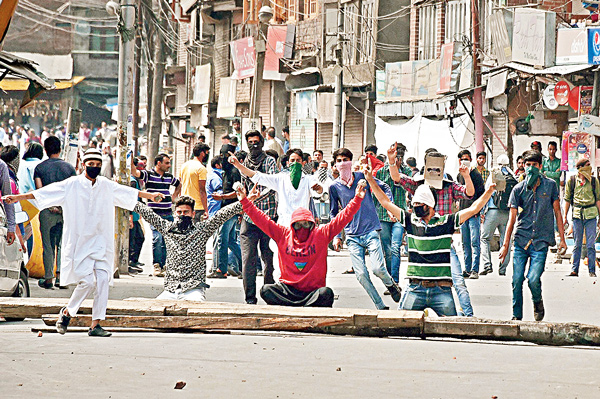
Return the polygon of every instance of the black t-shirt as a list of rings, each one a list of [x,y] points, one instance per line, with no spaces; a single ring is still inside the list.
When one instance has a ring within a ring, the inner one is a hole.
[[[469,207],[480,197],[485,193],[485,184],[482,178],[480,173],[474,167],[470,172],[470,176],[474,186],[475,193],[471,199],[463,199],[459,200],[459,205],[460,211]],[[458,183],[464,185],[465,181],[462,175],[458,174],[457,179]]]
[[[50,158],[38,164],[34,171],[34,178],[41,178],[42,186],[46,186],[52,183],[59,182],[76,175],[75,168],[70,164],[58,158]]]
[[[224,170],[223,175],[222,186],[222,190],[223,194],[228,194],[234,191],[233,186],[235,182],[241,182],[241,175],[237,168],[231,166]],[[224,207],[229,204],[237,202],[237,198],[233,198],[235,199],[223,200],[221,206]]]

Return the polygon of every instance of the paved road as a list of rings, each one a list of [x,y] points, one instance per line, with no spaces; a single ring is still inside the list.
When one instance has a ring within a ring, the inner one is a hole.
[[[269,398],[374,397],[393,396],[415,398],[493,397],[504,398],[524,397],[541,398],[600,398],[599,350],[592,348],[557,348],[514,343],[420,339],[335,337],[304,334],[266,334],[259,333],[201,334],[118,333],[109,339],[96,339],[74,332],[65,336],[47,333],[40,338],[30,332],[31,326],[42,326],[38,320],[27,320],[20,323],[0,323],[0,397],[90,397],[109,398],[168,397],[172,396],[222,398],[233,396]],[[600,284],[584,275],[578,278],[567,278],[568,265],[549,264],[542,280],[548,321],[575,321],[599,324]],[[511,315],[511,297],[510,276],[502,277],[496,274],[467,282],[476,314],[481,317],[509,319]],[[347,253],[331,255],[328,282],[339,296],[334,306],[374,308],[353,275],[341,274],[351,264]],[[149,277],[149,266],[144,274],[116,280],[110,298],[153,297],[162,291],[161,279]],[[244,302],[240,279],[211,280],[207,298],[211,301]],[[39,289],[32,280],[32,295],[68,297],[72,289],[47,291]],[[525,320],[532,320],[531,298],[526,293]],[[184,380],[188,385],[181,391],[173,391],[176,380]],[[145,246],[142,261],[150,265],[150,249]],[[385,289],[379,280],[374,280],[381,293]],[[390,296],[385,296],[386,304],[394,306]]]

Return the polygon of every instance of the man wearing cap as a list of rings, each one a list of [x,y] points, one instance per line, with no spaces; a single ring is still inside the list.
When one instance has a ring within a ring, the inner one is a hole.
[[[238,191],[238,196],[245,212],[257,226],[276,242],[278,249],[281,277],[279,282],[274,284],[264,284],[260,291],[260,295],[268,305],[329,307],[333,306],[334,296],[333,291],[326,284],[328,243],[350,222],[360,207],[366,192],[364,184],[358,184],[355,190],[355,194],[346,207],[329,223],[317,226],[311,211],[305,208],[299,207],[291,214],[290,226],[283,226],[274,222],[247,199],[244,188]],[[251,195],[257,190],[255,185]]]
[[[88,295],[94,292],[94,302],[92,312],[92,321],[88,336],[110,336],[111,334],[100,327],[99,321],[105,319],[109,286],[112,282],[114,267],[114,226],[116,206],[132,211],[136,205],[138,197],[159,201],[163,198],[163,194],[142,192],[99,176],[102,165],[102,153],[95,149],[88,149],[83,156],[83,163],[85,167],[85,173],[46,186],[26,194],[12,195],[2,198],[9,204],[24,200],[36,200],[40,210],[55,206],[62,206],[64,225],[62,241],[61,284],[77,284],[67,306],[61,309],[56,326],[59,333],[65,333],[71,317],[75,316],[81,305]]]
[[[464,186],[458,183],[444,178],[442,188],[436,191],[436,202],[435,209],[441,217],[452,213],[452,207],[456,200],[464,199],[468,199],[475,194],[475,188],[470,175],[469,167],[462,165],[458,168],[460,173],[464,178],[465,182]],[[456,291],[461,309],[461,313],[468,317],[472,317],[474,315],[469,293],[463,276],[461,263],[453,246],[451,252],[452,275],[454,287]],[[390,165],[390,174],[395,183],[401,185],[409,194],[414,195],[415,191],[420,185],[424,183],[424,169],[418,174],[412,177],[400,173],[395,165]],[[388,151],[388,158],[393,159],[396,155],[397,148],[394,144]],[[425,151],[426,155],[442,156],[433,147]]]
[[[412,201],[413,213],[409,213],[394,204],[381,189],[373,177],[369,165],[364,170],[365,176],[373,192],[383,207],[392,213],[406,229],[408,238],[409,254],[407,273],[409,284],[406,288],[398,309],[409,310],[423,310],[430,307],[440,316],[455,316],[457,312],[452,294],[451,250],[452,236],[455,230],[464,222],[478,213],[492,195],[495,185],[491,185],[482,196],[469,207],[454,214],[448,214],[441,216],[435,211],[436,201],[432,188],[426,184],[420,185],[415,191]]]

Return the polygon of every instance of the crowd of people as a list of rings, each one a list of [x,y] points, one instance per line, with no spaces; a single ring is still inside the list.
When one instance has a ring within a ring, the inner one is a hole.
[[[440,315],[475,315],[465,280],[493,273],[491,249],[496,229],[500,234],[499,275],[506,275],[512,251],[513,320],[523,318],[523,283],[527,277],[536,321],[544,318],[541,278],[549,249],[558,243],[558,252],[566,249],[565,228],[571,208],[574,240],[572,276],[578,276],[583,246],[586,242],[589,276],[595,277],[595,243],[600,202],[598,182],[587,159],[577,162],[577,174],[567,180],[556,155],[557,145],[551,141],[544,156],[539,141],[517,159],[514,171],[506,154],[499,157],[491,169],[485,151],[475,154],[474,162],[469,149],[458,152],[459,171],[451,171],[439,166],[448,155],[431,148],[427,150],[420,169],[416,158],[407,156],[405,146],[397,142],[382,154],[375,145],[368,145],[360,156],[343,147],[336,150],[330,162],[319,149],[310,154],[290,146],[288,130],[283,132],[284,141],[277,138],[275,128],[248,131],[244,136],[248,151],[241,151],[237,136],[223,135],[219,152],[211,157],[211,147],[200,139],[193,148],[193,157],[183,165],[177,177],[171,173],[171,157],[163,152],[150,161],[142,155],[131,159],[131,188],[113,183],[112,136],[104,126],[91,136],[82,124],[79,140],[86,139],[81,175],[60,157],[62,141],[52,133],[43,140],[27,140],[24,153],[11,143],[0,151],[0,177],[9,176],[12,187],[1,186],[10,227],[24,250],[31,252],[30,235],[20,224],[15,227],[13,204],[25,199],[36,199],[39,208],[45,275],[38,283],[46,289],[77,283],[69,304],[61,312],[57,328],[63,333],[85,297],[96,286],[94,312],[90,335],[110,335],[98,325],[105,315],[114,249],[106,232],[114,232],[114,205],[131,211],[129,272],[133,274],[143,271],[139,258],[144,239],[143,219],[151,226],[154,276],[165,278],[160,299],[204,301],[209,279],[242,278],[245,303],[257,304],[257,292],[268,305],[332,307],[334,300],[333,290],[326,285],[328,250],[340,251],[345,244],[350,256],[353,273],[377,309],[388,309],[370,276],[378,277],[400,309],[419,310],[430,308]],[[408,255],[405,291],[400,288],[401,258]],[[459,258],[452,237],[460,230],[463,258]],[[272,239],[276,243],[278,264],[274,266],[274,254],[269,244]],[[209,270],[206,253],[213,253]],[[258,289],[257,276],[264,283]],[[452,287],[459,301],[456,307]],[[54,275],[55,258],[59,267]]]

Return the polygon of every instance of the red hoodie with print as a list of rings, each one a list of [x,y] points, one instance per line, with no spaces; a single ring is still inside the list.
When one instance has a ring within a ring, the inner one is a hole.
[[[299,241],[293,228],[279,225],[274,222],[245,198],[241,201],[244,211],[261,230],[275,241],[278,247],[281,275],[280,282],[287,284],[303,292],[310,292],[326,286],[327,258],[328,244],[352,219],[360,207],[362,199],[355,196],[345,208],[329,223],[314,228],[306,241],[302,242]],[[314,217],[310,211],[304,208],[300,208],[292,213],[291,225],[297,221],[307,220],[315,223]]]

